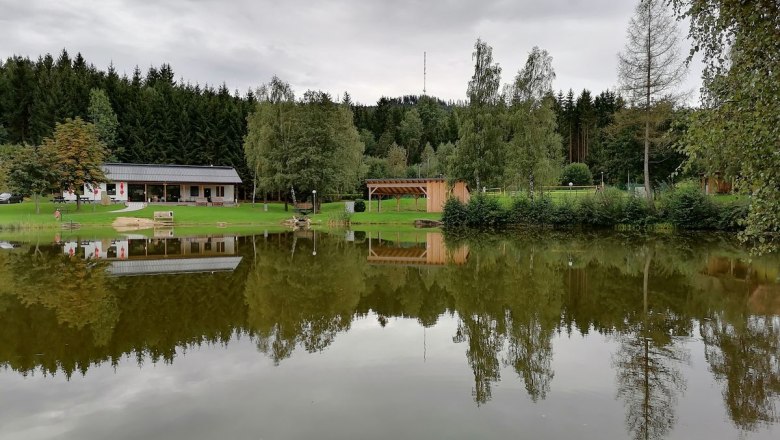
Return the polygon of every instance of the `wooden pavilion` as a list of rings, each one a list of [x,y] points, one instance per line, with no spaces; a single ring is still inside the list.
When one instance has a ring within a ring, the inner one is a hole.
[[[384,196],[395,197],[397,202],[397,210],[400,210],[400,197],[407,195],[415,197],[415,207],[417,207],[417,202],[420,197],[426,197],[426,212],[442,212],[446,200],[451,196],[456,198],[465,203],[469,200],[470,194],[465,181],[457,181],[450,186],[445,178],[421,178],[413,179],[392,178],[390,179],[366,179],[368,190],[368,210],[371,211],[371,201],[373,197],[379,200]],[[378,203],[377,211],[381,213],[381,203]]]

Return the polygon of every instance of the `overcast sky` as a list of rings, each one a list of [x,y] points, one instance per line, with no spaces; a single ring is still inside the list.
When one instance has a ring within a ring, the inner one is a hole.
[[[427,52],[427,93],[445,99],[464,99],[468,80],[473,72],[471,54],[475,40],[480,37],[493,47],[494,59],[503,67],[502,82],[511,81],[534,45],[550,51],[557,75],[554,89],[589,89],[596,93],[617,85],[617,54],[624,46],[626,26],[636,2],[628,0],[341,0],[337,1],[285,0],[0,0],[0,56],[22,55],[34,58],[48,52],[55,55],[65,48],[73,54],[80,51],[87,60],[103,70],[112,61],[119,72],[130,74],[136,64],[145,72],[149,66],[170,62],[178,78],[194,83],[218,85],[225,82],[229,88],[244,91],[268,81],[274,73],[293,85],[298,97],[307,89],[320,89],[338,96],[347,90],[357,102],[372,104],[380,97],[422,93],[423,86],[423,52]],[[698,91],[700,69],[694,65],[684,88]]]

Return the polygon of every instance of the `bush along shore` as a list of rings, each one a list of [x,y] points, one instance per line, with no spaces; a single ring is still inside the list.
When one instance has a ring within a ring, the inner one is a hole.
[[[444,228],[498,229],[515,226],[553,227],[559,228],[578,227],[632,229],[676,228],[687,230],[706,230],[739,231],[748,211],[748,202],[739,200],[716,203],[697,188],[687,187],[667,191],[660,194],[652,207],[644,198],[628,195],[621,191],[609,188],[595,194],[574,199],[570,197],[555,201],[543,195],[532,199],[524,195],[515,198],[507,205],[488,195],[478,194],[465,204],[453,198],[446,202],[442,218]]]

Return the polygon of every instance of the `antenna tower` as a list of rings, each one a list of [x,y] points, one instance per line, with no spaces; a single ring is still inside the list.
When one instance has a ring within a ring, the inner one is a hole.
[[[426,89],[427,71],[427,52],[424,52],[424,82],[423,95],[426,95],[427,91]]]

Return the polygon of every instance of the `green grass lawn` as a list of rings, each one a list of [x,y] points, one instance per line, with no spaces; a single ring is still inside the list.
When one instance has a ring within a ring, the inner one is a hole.
[[[75,204],[56,204],[44,200],[40,205],[40,214],[35,214],[35,203],[28,200],[20,204],[0,205],[0,230],[60,229],[59,223],[54,216],[55,209],[59,208],[62,212],[62,221],[67,222],[73,221],[91,229],[109,228],[116,217],[135,217],[152,219],[154,211],[173,210],[176,228],[190,228],[204,233],[218,227],[244,231],[282,227],[284,221],[292,218],[295,213],[291,207],[286,212],[282,203],[270,203],[266,212],[262,203],[243,203],[237,207],[208,207],[151,205],[139,211],[124,213],[110,212],[123,208],[123,204],[108,206],[85,204],[77,212]],[[382,225],[411,226],[417,219],[441,220],[441,213],[426,213],[426,199],[420,199],[416,208],[414,198],[402,198],[398,207],[395,199],[381,200],[381,212],[377,212],[377,200],[372,201],[371,212],[355,213],[349,217],[351,225],[378,225],[382,230]],[[311,217],[314,225],[331,226],[343,223],[344,201],[322,204],[321,211]],[[594,194],[594,190],[557,190],[545,192],[557,203]],[[716,203],[731,202],[745,196],[733,195],[712,196]],[[515,198],[506,194],[497,196],[503,205],[509,207]]]
[[[210,227],[225,226],[232,229],[239,227],[278,227],[286,220],[291,219],[295,213],[291,207],[286,212],[282,203],[269,203],[267,212],[262,204],[243,203],[237,207],[210,207],[149,205],[142,210],[124,213],[110,212],[121,209],[124,205],[114,205],[108,206],[85,204],[77,212],[75,204],[55,204],[49,201],[40,202],[40,214],[35,214],[35,204],[31,201],[26,201],[20,204],[0,205],[0,229],[39,229],[60,228],[59,223],[72,221],[86,227],[94,228],[107,227],[118,217],[134,217],[152,219],[154,211],[174,211],[175,227]],[[401,199],[400,211],[396,212],[396,200],[383,200],[381,213],[376,213],[376,201],[372,207],[373,212],[356,213],[350,218],[353,224],[411,224],[417,219],[440,219],[441,213],[425,213],[425,200],[420,200],[419,209],[415,210],[414,199]],[[314,224],[324,225],[338,222],[344,209],[344,201],[322,204],[322,211],[311,217]],[[62,213],[62,220],[58,223],[53,214],[58,207]]]
[[[353,214],[350,220],[352,224],[370,225],[393,224],[393,225],[412,224],[416,219],[441,220],[441,213],[426,213],[426,199],[419,199],[417,208],[415,208],[415,203],[413,198],[402,198],[397,206],[395,199],[390,199],[382,200],[381,205],[381,212],[377,212],[377,201],[372,199],[371,208],[371,212],[368,212],[368,205],[365,212]],[[344,202],[336,202],[322,205],[322,213],[314,216],[314,220],[327,223],[330,219],[338,219],[339,215],[344,209]]]

